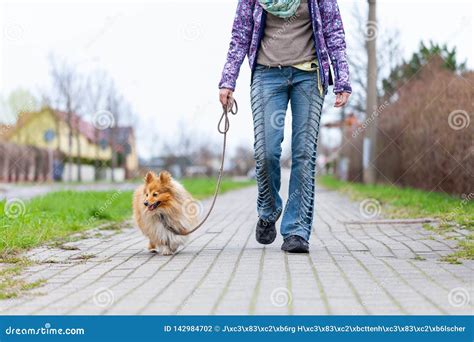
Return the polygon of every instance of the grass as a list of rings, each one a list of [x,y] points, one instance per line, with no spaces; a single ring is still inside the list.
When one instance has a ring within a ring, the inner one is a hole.
[[[216,183],[216,179],[202,178],[193,178],[189,179],[184,179],[180,181],[188,191],[197,199],[202,199],[210,196],[214,194]],[[221,185],[221,192],[225,192],[238,189],[247,186],[254,185],[256,181],[252,180],[234,181],[230,179],[223,179]]]
[[[83,230],[91,228],[101,223],[110,221],[114,222],[123,220],[130,216],[131,210],[131,192],[110,191],[102,192],[84,192],[62,191],[48,194],[32,200],[23,204],[17,215],[4,215],[0,217],[0,254],[19,251],[34,247],[46,242],[62,239],[73,233],[77,233]],[[8,212],[9,208],[5,208],[5,202],[0,202],[0,213]]]
[[[370,185],[340,181],[331,176],[319,176],[319,183],[327,188],[340,191],[347,194],[354,199],[359,200],[369,198],[378,200],[382,204],[384,215],[393,218],[415,218],[428,217],[437,219],[441,222],[438,226],[427,225],[423,225],[428,229],[440,234],[448,236],[454,228],[459,227],[468,230],[469,234],[466,239],[459,240],[459,249],[454,253],[442,259],[452,263],[459,263],[459,259],[474,259],[474,201],[464,200],[458,197],[436,192],[429,192],[417,189],[409,188],[402,188],[391,185],[380,184]]]
[[[61,191],[48,194],[25,203],[19,203],[19,210],[15,212],[13,208],[6,207],[5,201],[0,202],[0,247],[0,260],[2,255],[13,255],[17,252],[34,247],[47,242],[60,241],[68,236],[97,226],[104,223],[109,223],[113,226],[131,216],[132,191],[110,191],[92,192]],[[182,182],[195,198],[200,199],[210,196],[214,193],[215,179],[199,178],[197,179],[184,179]],[[222,185],[222,192],[236,189],[253,184],[253,181],[245,181],[239,182],[224,178]],[[3,215],[13,211],[16,215]]]
[[[0,300],[13,298],[17,297],[22,293],[38,287],[42,285],[45,281],[41,279],[33,282],[28,282],[22,279],[17,278],[21,273],[24,267],[31,265],[31,261],[24,258],[12,258],[7,260],[11,263],[0,270]]]

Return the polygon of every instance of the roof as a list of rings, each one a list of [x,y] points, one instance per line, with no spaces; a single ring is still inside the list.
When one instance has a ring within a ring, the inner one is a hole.
[[[96,143],[97,138],[99,130],[90,123],[81,118],[78,114],[72,113],[71,119],[71,125],[73,130],[81,132],[85,136],[91,141]],[[62,121],[67,122],[67,118],[68,114],[62,111],[55,111],[56,116]]]

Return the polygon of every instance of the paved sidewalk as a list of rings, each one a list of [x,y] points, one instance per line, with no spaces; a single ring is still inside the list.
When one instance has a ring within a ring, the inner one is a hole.
[[[368,221],[366,212],[362,216],[358,203],[354,203],[338,193],[321,189],[317,192],[317,210],[309,255],[289,255],[280,251],[281,237],[273,245],[262,247],[254,239],[256,187],[251,187],[222,195],[218,200],[215,211],[203,229],[193,234],[184,249],[176,256],[164,256],[148,253],[146,240],[131,223],[119,233],[111,231],[93,231],[88,238],[67,245],[79,248],[75,250],[42,247],[27,253],[37,264],[28,268],[23,276],[29,281],[46,278],[46,284],[17,299],[0,301],[0,314],[234,314],[472,314],[474,261],[466,261],[461,265],[453,265],[439,261],[440,257],[452,252],[456,241],[444,239],[422,228],[421,223],[390,222],[379,219]],[[202,204],[207,209],[208,201]]]
[[[19,184],[0,183],[0,201],[16,198],[14,199],[28,200],[34,197],[46,195],[47,193],[66,190],[83,191],[99,191],[122,190],[122,191],[135,189],[137,187],[137,183],[127,182],[119,182],[115,183],[107,182],[100,183],[70,184],[64,183],[52,183],[30,184]]]

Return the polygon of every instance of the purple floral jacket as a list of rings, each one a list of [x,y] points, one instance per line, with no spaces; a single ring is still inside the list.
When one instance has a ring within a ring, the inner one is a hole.
[[[326,94],[329,85],[334,83],[334,93],[347,92],[352,92],[349,77],[349,69],[345,51],[346,47],[344,30],[338,6],[337,0],[308,0],[309,9],[312,20],[313,34],[320,70],[325,71],[320,73],[322,83]],[[226,62],[223,70],[219,88],[226,88],[234,90],[239,73],[240,67],[247,54],[252,73],[255,67],[258,51],[265,27],[266,13],[257,0],[239,0],[232,30],[232,36]],[[330,59],[335,73],[334,82],[330,69]]]

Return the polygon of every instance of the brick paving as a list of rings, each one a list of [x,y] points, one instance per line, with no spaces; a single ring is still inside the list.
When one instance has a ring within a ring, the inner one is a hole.
[[[115,183],[105,182],[76,184],[72,183],[49,183],[28,184],[23,185],[21,184],[16,184],[0,183],[0,201],[3,200],[15,199],[28,200],[34,197],[41,196],[51,192],[67,190],[80,191],[98,191],[121,190],[123,191],[128,190],[133,190],[138,185],[130,182]]]
[[[199,231],[192,235],[188,243],[180,253],[173,256],[162,256],[146,251],[147,242],[130,221],[121,231],[96,230],[89,233],[87,238],[66,244],[78,248],[74,250],[46,246],[32,250],[26,255],[36,263],[27,268],[22,276],[29,281],[45,279],[45,284],[18,298],[0,301],[0,314],[199,314],[455,314],[473,314],[473,261],[464,261],[460,266],[442,262],[439,258],[453,252],[456,242],[424,229],[419,221],[392,221],[381,218],[368,219],[358,204],[335,192],[318,188],[317,205],[310,255],[290,255],[280,251],[281,236],[270,246],[259,245],[254,239],[256,187],[251,187],[224,194],[220,197],[208,223]],[[208,202],[204,200],[203,207],[207,208]]]

